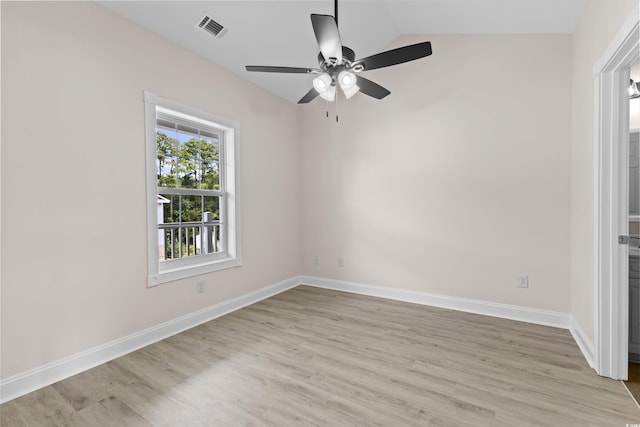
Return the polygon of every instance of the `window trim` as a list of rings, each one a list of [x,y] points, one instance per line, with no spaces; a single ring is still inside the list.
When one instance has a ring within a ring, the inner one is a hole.
[[[152,287],[164,283],[234,267],[242,266],[240,246],[239,147],[240,127],[239,122],[228,120],[164,98],[148,91],[144,91],[145,112],[146,168],[147,216],[147,243],[148,247],[147,286]],[[215,125],[224,135],[221,148],[223,152],[224,172],[222,179],[224,183],[224,194],[221,198],[221,209],[224,209],[225,251],[221,253],[173,260],[160,263],[158,259],[157,178],[156,164],[156,107],[176,112],[179,117],[181,112],[190,119],[198,119],[208,126]]]

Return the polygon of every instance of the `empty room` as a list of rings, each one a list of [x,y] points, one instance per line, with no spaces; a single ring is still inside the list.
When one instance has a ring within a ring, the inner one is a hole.
[[[348,426],[620,426],[640,424],[640,153],[640,12],[638,0],[603,0],[17,1],[0,1],[0,426]]]

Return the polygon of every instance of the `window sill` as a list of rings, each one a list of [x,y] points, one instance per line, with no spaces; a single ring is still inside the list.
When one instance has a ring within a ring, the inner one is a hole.
[[[164,283],[192,277],[225,269],[239,267],[242,265],[241,259],[237,258],[226,258],[217,261],[200,264],[196,264],[173,269],[167,269],[157,274],[148,276],[147,285],[149,287],[153,287]]]

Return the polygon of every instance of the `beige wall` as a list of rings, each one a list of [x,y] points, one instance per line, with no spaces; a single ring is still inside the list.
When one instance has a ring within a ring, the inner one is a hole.
[[[594,121],[595,108],[593,67],[624,22],[638,4],[638,0],[620,0],[614,1],[588,0],[573,37],[572,74],[572,98],[571,179],[571,314],[592,341],[594,336],[594,276],[593,272],[594,256],[593,223],[594,219]]]
[[[2,378],[27,370],[299,274],[300,223],[297,107],[284,101],[111,12],[92,2],[1,2],[2,11],[2,319]],[[195,278],[151,288],[146,288],[146,218],[143,89],[241,123],[241,186],[243,267],[199,277],[206,279],[206,293],[195,294]]]
[[[304,235],[303,262],[304,274],[570,313],[569,249],[571,54],[571,39],[569,35],[439,36],[401,37],[393,46],[432,40],[434,56],[412,63],[365,73],[367,77],[387,87],[393,93],[382,102],[360,95],[339,104],[340,121],[325,118],[323,101],[306,106],[303,121],[303,213]],[[529,274],[530,289],[517,289],[515,279],[518,274]],[[344,268],[336,267],[336,257],[344,258]],[[320,266],[312,263],[314,255],[320,256]]]

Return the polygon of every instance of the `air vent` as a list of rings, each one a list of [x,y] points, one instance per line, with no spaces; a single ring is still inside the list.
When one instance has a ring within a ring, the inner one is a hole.
[[[204,15],[197,23],[196,27],[201,29],[218,38],[222,38],[225,34],[227,30],[224,26],[214,20],[208,15]]]

